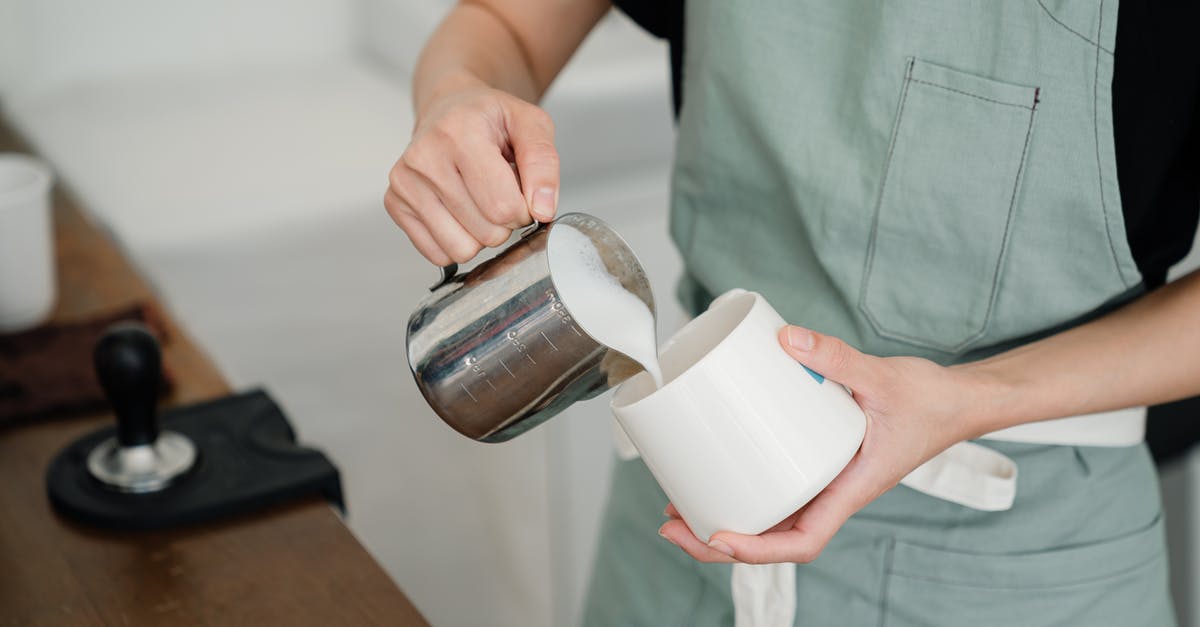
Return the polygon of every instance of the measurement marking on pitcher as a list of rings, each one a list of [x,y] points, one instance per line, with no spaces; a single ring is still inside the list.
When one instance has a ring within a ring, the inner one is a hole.
[[[477,400],[466,387],[463,383],[460,383],[460,387],[462,387],[462,388],[472,400],[472,401],[476,403],[478,402]]]
[[[571,328],[578,336],[582,337],[582,335],[579,331],[578,329],[573,326]]]
[[[506,364],[503,359],[499,359],[499,361],[502,366],[508,373],[512,378],[516,379],[515,374],[512,373],[512,372]]]
[[[538,363],[527,353],[525,355],[529,361],[535,365]]]
[[[492,383],[489,379],[484,379],[486,383],[490,386],[493,391],[497,391],[497,389]]]
[[[556,345],[552,342],[544,332],[541,331],[539,332],[542,336],[550,345],[555,351],[559,350]]]

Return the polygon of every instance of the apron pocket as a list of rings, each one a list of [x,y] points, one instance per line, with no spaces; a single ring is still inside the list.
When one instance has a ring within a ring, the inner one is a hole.
[[[882,624],[886,627],[958,627],[964,625],[975,627],[1072,625],[1133,627],[1175,625],[1167,592],[1162,519],[1158,517],[1147,527],[1118,538],[1085,545],[1024,554],[980,554],[933,548],[896,541],[887,571]]]
[[[1036,109],[1038,89],[987,79],[909,58],[870,237],[859,307],[879,335],[949,353],[962,353],[985,334],[993,306]]]

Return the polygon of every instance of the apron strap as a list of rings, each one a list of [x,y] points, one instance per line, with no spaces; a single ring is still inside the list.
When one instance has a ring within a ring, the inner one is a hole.
[[[1013,460],[995,450],[970,442],[959,442],[912,471],[899,483],[928,495],[982,511],[1002,511],[1012,508],[1016,493],[1017,467]],[[1129,446],[1139,444],[1144,438],[1146,414],[1145,406],[1024,424],[985,435],[984,439],[1033,443],[1085,446]]]
[[[731,589],[735,614],[735,627],[791,627],[794,623],[797,598],[795,586],[796,563],[753,564],[735,563],[732,568]]]
[[[912,471],[899,482],[903,485],[931,496],[982,511],[1003,511],[1011,508],[1016,494],[1017,466],[1012,459],[992,449],[970,442],[959,442],[940,453]]]
[[[986,434],[981,439],[1015,442],[1080,446],[1121,447],[1139,445],[1145,438],[1147,406],[1135,407],[1022,424]]]

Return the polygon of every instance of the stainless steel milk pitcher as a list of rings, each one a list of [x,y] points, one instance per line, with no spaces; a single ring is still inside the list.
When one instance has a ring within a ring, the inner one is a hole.
[[[588,335],[559,296],[547,254],[555,227],[567,224],[590,238],[611,275],[655,312],[651,290],[643,268],[625,241],[603,221],[583,213],[563,215],[551,223],[534,227],[503,252],[461,275],[451,266],[410,317],[407,332],[407,357],[418,387],[434,411],[456,431],[481,442],[507,441],[548,419],[576,401],[591,398],[641,370],[641,366],[624,355],[605,346]]]

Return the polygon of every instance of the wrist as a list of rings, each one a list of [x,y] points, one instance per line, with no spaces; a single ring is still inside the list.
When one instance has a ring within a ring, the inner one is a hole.
[[[965,391],[958,420],[966,435],[963,439],[974,439],[989,433],[1024,422],[1019,390],[1023,388],[1021,383],[1002,369],[985,360],[954,365],[949,367],[960,380],[961,389]]]
[[[422,119],[432,110],[436,108],[439,104],[464,92],[489,87],[484,81],[477,76],[465,70],[460,70],[443,74],[426,85],[415,90],[414,106],[416,127],[420,125]]]

